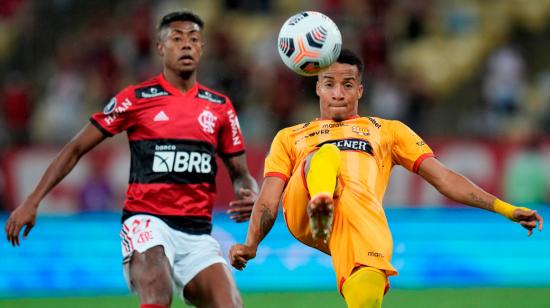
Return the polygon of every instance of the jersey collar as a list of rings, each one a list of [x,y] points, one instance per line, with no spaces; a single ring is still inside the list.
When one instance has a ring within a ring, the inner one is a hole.
[[[343,121],[347,121],[348,120],[360,118],[361,117],[357,114],[355,115],[353,115],[343,120]],[[315,121],[319,121],[330,120],[332,121],[332,119],[330,118],[315,118]]]
[[[194,84],[187,92],[182,92],[165,79],[164,75],[162,72],[158,77],[159,80],[161,85],[169,92],[173,95],[176,96],[192,97],[196,96],[198,92],[199,84],[197,81]]]

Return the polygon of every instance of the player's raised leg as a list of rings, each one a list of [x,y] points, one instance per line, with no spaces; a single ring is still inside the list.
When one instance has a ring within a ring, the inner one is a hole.
[[[307,210],[310,221],[310,227],[314,238],[322,239],[326,242],[329,239],[332,226],[333,216],[333,199],[341,164],[340,151],[335,145],[329,144],[325,144],[316,152],[312,155],[307,172],[306,180],[311,199],[307,206]]]
[[[156,246],[146,250],[142,253],[135,251],[132,256],[130,261],[129,270],[130,280],[133,288],[138,294],[141,303],[141,307],[154,308],[170,307],[172,299],[172,291],[173,289],[170,265],[162,246]]]
[[[222,263],[217,263],[209,266],[197,274],[184,288],[184,297],[194,305],[198,307],[224,307],[233,308],[242,307],[242,301],[235,282],[231,273],[227,266]]]
[[[381,308],[383,298],[387,283],[387,279],[386,275],[382,270],[371,267],[363,266],[355,269],[351,276],[346,280],[342,287],[342,293],[349,308]]]

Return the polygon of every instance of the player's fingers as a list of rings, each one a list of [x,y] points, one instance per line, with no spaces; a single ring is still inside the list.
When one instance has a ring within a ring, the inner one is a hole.
[[[29,234],[31,230],[34,226],[34,224],[30,223],[26,225],[23,233],[23,237],[25,240],[28,234]]]
[[[15,222],[12,226],[10,233],[12,246],[19,246],[19,234],[21,227],[21,226],[16,223]]]
[[[231,219],[238,223],[245,222],[249,220],[251,215],[250,214],[242,213],[244,214],[239,214],[231,215],[230,218]]]
[[[234,206],[227,210],[228,213],[234,213],[247,212],[251,212],[253,207],[253,205],[251,204],[243,204],[245,205]]]
[[[240,192],[241,196],[251,196],[252,192],[250,189],[242,188],[241,187]]]
[[[250,218],[251,214],[250,212],[245,212],[241,213],[233,213],[230,215],[230,219],[234,220],[238,222],[241,220]]]
[[[542,231],[544,222],[543,218],[540,214],[536,213],[536,220],[538,221],[539,225],[538,230],[541,231]]]
[[[5,229],[6,239],[9,243],[10,240],[10,230],[12,222],[11,223],[11,218],[9,218],[5,225]]]
[[[525,228],[529,230],[531,230],[536,227],[536,223],[538,223],[535,221],[520,221],[520,224]]]

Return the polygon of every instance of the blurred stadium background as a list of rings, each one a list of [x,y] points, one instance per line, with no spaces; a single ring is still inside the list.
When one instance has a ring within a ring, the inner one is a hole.
[[[165,13],[186,7],[194,10],[206,20],[206,53],[199,72],[201,83],[228,94],[236,106],[245,137],[251,171],[260,181],[264,156],[274,134],[280,127],[309,120],[319,111],[313,89],[315,79],[296,76],[282,65],[274,45],[281,22],[301,10],[320,10],[332,18],[342,30],[344,46],[360,53],[366,62],[365,93],[359,113],[403,120],[426,139],[444,163],[468,176],[485,189],[515,203],[531,206],[549,218],[550,137],[550,0],[320,0],[160,0],[79,1],[73,0],[0,0],[0,222],[3,226],[8,213],[29,193],[56,152],[82,127],[91,113],[100,110],[119,89],[158,73],[161,67],[154,51],[154,23]],[[550,307],[550,237],[547,230],[528,238],[522,229],[491,213],[468,209],[450,202],[416,176],[396,167],[385,201],[389,223],[394,236],[394,263],[401,275],[391,279],[392,289],[386,298],[384,307]],[[128,177],[129,157],[125,136],[115,136],[90,153],[43,203],[37,225],[22,247],[13,250],[4,242],[0,247],[0,307],[130,307],[138,305],[123,283],[119,241],[119,215]],[[244,272],[234,273],[248,307],[345,307],[335,288],[335,280],[329,258],[294,241],[280,217],[273,231],[264,242],[257,257]],[[226,251],[233,242],[244,240],[247,224],[232,224],[223,211],[233,195],[224,169],[219,176],[214,233]]]

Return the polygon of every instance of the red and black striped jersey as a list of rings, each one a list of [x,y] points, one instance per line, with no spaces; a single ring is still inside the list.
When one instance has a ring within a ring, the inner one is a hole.
[[[127,87],[115,96],[105,107],[103,111],[92,115],[91,121],[104,135],[111,136],[126,130],[128,136],[131,154],[129,185],[124,206],[124,216],[134,213],[147,213],[162,217],[170,217],[181,225],[193,220],[206,221],[211,229],[211,217],[216,188],[215,179],[217,168],[215,156],[227,157],[244,154],[244,144],[236,113],[228,97],[196,83],[189,91],[183,93],[173,86],[161,74],[140,84]]]

